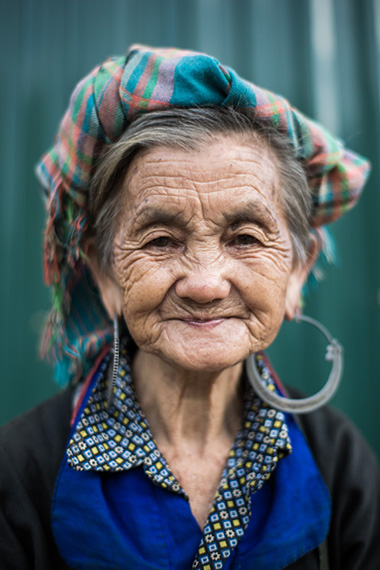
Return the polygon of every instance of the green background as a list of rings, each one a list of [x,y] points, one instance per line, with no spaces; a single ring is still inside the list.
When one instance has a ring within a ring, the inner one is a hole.
[[[86,73],[109,55],[122,54],[131,43],[185,47],[210,53],[251,81],[282,94],[305,113],[322,121],[355,150],[369,157],[374,165],[372,175],[359,206],[334,226],[339,255],[338,267],[327,269],[325,281],[308,297],[305,313],[320,319],[345,347],[345,369],[342,386],[332,402],[353,419],[380,456],[380,342],[379,185],[380,101],[380,0],[1,0],[0,38],[1,46],[0,128],[1,272],[0,286],[1,368],[0,424],[7,421],[55,392],[51,368],[38,359],[38,336],[49,305],[49,294],[42,284],[41,247],[44,215],[40,192],[33,170],[41,154],[50,146],[74,85]],[[316,341],[318,334],[306,325],[285,324],[270,352],[284,382],[292,383],[309,393],[322,386],[330,370],[323,360],[323,344]]]

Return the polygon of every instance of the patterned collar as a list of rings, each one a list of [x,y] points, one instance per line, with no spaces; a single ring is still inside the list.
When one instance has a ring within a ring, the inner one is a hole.
[[[108,411],[106,403],[107,368],[110,355],[105,358],[100,366],[99,379],[91,394],[73,433],[67,449],[68,463],[75,471],[90,470],[100,472],[123,471],[142,466],[146,475],[153,483],[189,499],[157,447],[144,414],[140,407],[135,394],[131,376],[127,340],[121,344],[120,362],[113,405]],[[220,570],[223,566],[223,560],[228,558],[247,527],[250,517],[250,496],[269,479],[279,460],[292,451],[284,414],[268,406],[255,396],[251,388],[246,386],[243,424],[237,435],[222,476],[209,517],[203,530],[203,536],[193,563],[193,568],[208,570]],[[275,385],[270,369],[262,355],[256,355],[258,366],[262,377],[270,388],[275,389]]]

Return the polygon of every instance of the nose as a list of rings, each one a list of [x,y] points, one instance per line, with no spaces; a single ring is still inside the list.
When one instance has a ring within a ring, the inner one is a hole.
[[[223,268],[219,266],[209,265],[209,268],[204,265],[189,269],[187,275],[177,281],[175,288],[176,294],[182,298],[187,298],[197,303],[204,304],[219,300],[225,299],[229,295],[231,288],[231,284],[224,274]]]

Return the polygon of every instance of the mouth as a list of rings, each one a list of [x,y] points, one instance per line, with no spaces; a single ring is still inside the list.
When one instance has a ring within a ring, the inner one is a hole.
[[[180,320],[186,324],[194,327],[203,328],[212,328],[217,326],[221,324],[231,317],[224,316],[206,317],[189,316],[178,320]]]

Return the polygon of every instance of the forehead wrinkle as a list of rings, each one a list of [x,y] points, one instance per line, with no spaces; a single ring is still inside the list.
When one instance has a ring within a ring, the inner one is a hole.
[[[258,194],[265,203],[273,201],[278,202],[278,192],[276,182],[263,179],[258,176],[252,175],[248,175],[242,174],[228,177],[215,176],[215,179],[210,179],[196,180],[194,176],[187,177],[183,175],[157,175],[139,180],[139,188],[135,184],[131,192],[131,187],[127,188],[125,195],[125,206],[134,207],[134,202],[141,203],[136,205],[139,211],[142,202],[157,198],[160,199],[170,196],[170,200],[175,202],[179,201],[196,199],[209,201],[216,194],[226,193],[239,195],[246,190],[251,191],[253,195]],[[260,207],[258,201],[256,207]]]
[[[232,160],[225,161],[216,159],[205,167],[204,156],[198,161],[193,157],[202,153],[191,151],[190,156],[179,153],[181,159],[179,168],[177,157],[173,156],[169,158],[160,152],[158,157],[155,152],[169,149],[156,149],[136,158],[137,166],[127,176],[124,184],[126,205],[132,214],[130,218],[133,226],[140,220],[140,216],[154,216],[151,221],[147,220],[147,224],[162,223],[173,223],[178,214],[163,217],[156,212],[148,212],[146,203],[155,196],[159,198],[167,196],[169,205],[178,200],[187,202],[189,207],[192,198],[199,198],[203,217],[213,209],[210,201],[213,195],[224,191],[231,192],[231,199],[235,189],[238,194],[246,189],[251,189],[253,194],[258,193],[260,197],[257,202],[254,197],[251,203],[238,215],[242,218],[251,219],[255,210],[255,218],[273,224],[276,220],[277,214],[281,215],[282,211],[278,212],[279,203],[278,173],[275,162],[271,160],[266,166],[264,161],[264,172],[261,168],[245,171],[247,163],[259,166],[262,162],[262,157],[252,156],[253,152],[249,158],[234,156]],[[236,221],[236,217],[233,212],[227,219]],[[151,204],[154,208],[160,210],[160,205]],[[203,189],[209,195],[203,194]]]
[[[215,173],[215,180],[228,181],[232,178],[245,177],[250,174],[255,176],[255,172],[247,172],[247,167],[260,167],[264,158],[276,178],[277,164],[270,153],[266,152],[264,147],[259,149],[249,145],[240,150],[241,154],[226,161],[222,158],[215,157],[211,164],[207,159],[208,147],[195,150],[184,151],[167,147],[157,147],[137,156],[135,167],[127,172],[126,179],[130,182],[135,176],[140,177],[142,173],[144,178],[160,178],[190,180],[198,181],[198,176],[203,178],[206,171],[209,175]],[[173,163],[181,162],[181,173],[172,174]],[[165,154],[171,150],[169,157]],[[205,160],[207,165],[205,169]],[[213,178],[210,182],[214,182]]]
[[[203,187],[208,188],[212,191],[213,187],[228,187],[232,181],[237,189],[248,185],[258,190],[268,190],[270,185],[277,185],[278,175],[276,163],[268,158],[264,160],[266,172],[262,172],[263,154],[260,148],[261,156],[254,156],[253,149],[257,154],[257,149],[245,148],[243,154],[249,150],[249,156],[235,156],[229,160],[218,159],[214,157],[212,161],[206,161],[207,152],[192,151],[188,154],[181,150],[178,155],[166,157],[167,148],[157,148],[136,157],[135,167],[128,171],[124,183],[127,196],[131,190],[140,187],[139,194],[155,189],[158,194],[167,190],[180,192],[194,189],[194,186],[199,184]],[[247,178],[251,179],[248,183]]]
[[[194,197],[200,207],[203,219],[209,218],[212,213],[224,220],[229,224],[240,223],[246,221],[260,224],[269,228],[278,223],[276,209],[269,206],[266,199],[264,203],[262,198],[268,198],[256,189],[259,193],[260,198],[253,197],[246,202],[235,206],[229,202],[226,206],[227,212],[215,207],[212,200],[213,192],[209,192],[203,196],[199,195],[196,189],[185,189],[173,203],[173,198],[165,204],[147,204],[145,200],[139,204],[131,217],[131,223],[133,227],[140,229],[156,225],[162,225],[183,226],[187,224],[190,218],[195,215],[194,206]],[[185,205],[191,208],[186,212],[181,205],[176,203],[179,197],[181,203],[185,200]],[[216,188],[215,193],[219,192],[220,188]],[[238,192],[235,198],[238,198],[240,193]]]
[[[252,173],[241,173],[222,176],[217,172],[204,169],[198,173],[200,174],[199,179],[194,175],[194,171],[188,171],[188,173],[184,170],[176,174],[155,172],[154,174],[146,174],[137,180],[130,180],[128,185],[124,185],[126,200],[132,201],[141,199],[145,194],[164,195],[168,192],[174,193],[180,197],[185,197],[189,193],[193,193],[196,195],[205,191],[212,193],[223,190],[227,191],[240,190],[247,188],[251,188],[265,195],[269,188],[271,193],[272,183]]]
[[[225,183],[230,184],[232,180],[239,186],[247,186],[247,177],[262,184],[269,185],[268,174],[266,172],[266,179],[262,180],[262,173],[251,171],[244,171],[241,169],[232,170],[227,168],[219,169],[213,163],[212,167],[193,163],[188,167],[181,162],[181,168],[177,172],[173,173],[173,162],[169,161],[164,170],[154,169],[150,172],[152,165],[146,165],[143,173],[134,173],[127,177],[123,187],[130,188],[131,184],[136,185],[142,185],[143,187],[163,189],[168,188],[178,189],[181,187],[191,186],[195,183],[203,186],[212,185],[218,183],[222,184]],[[271,173],[270,178],[276,180],[275,175]],[[178,166],[174,165],[175,169]]]

